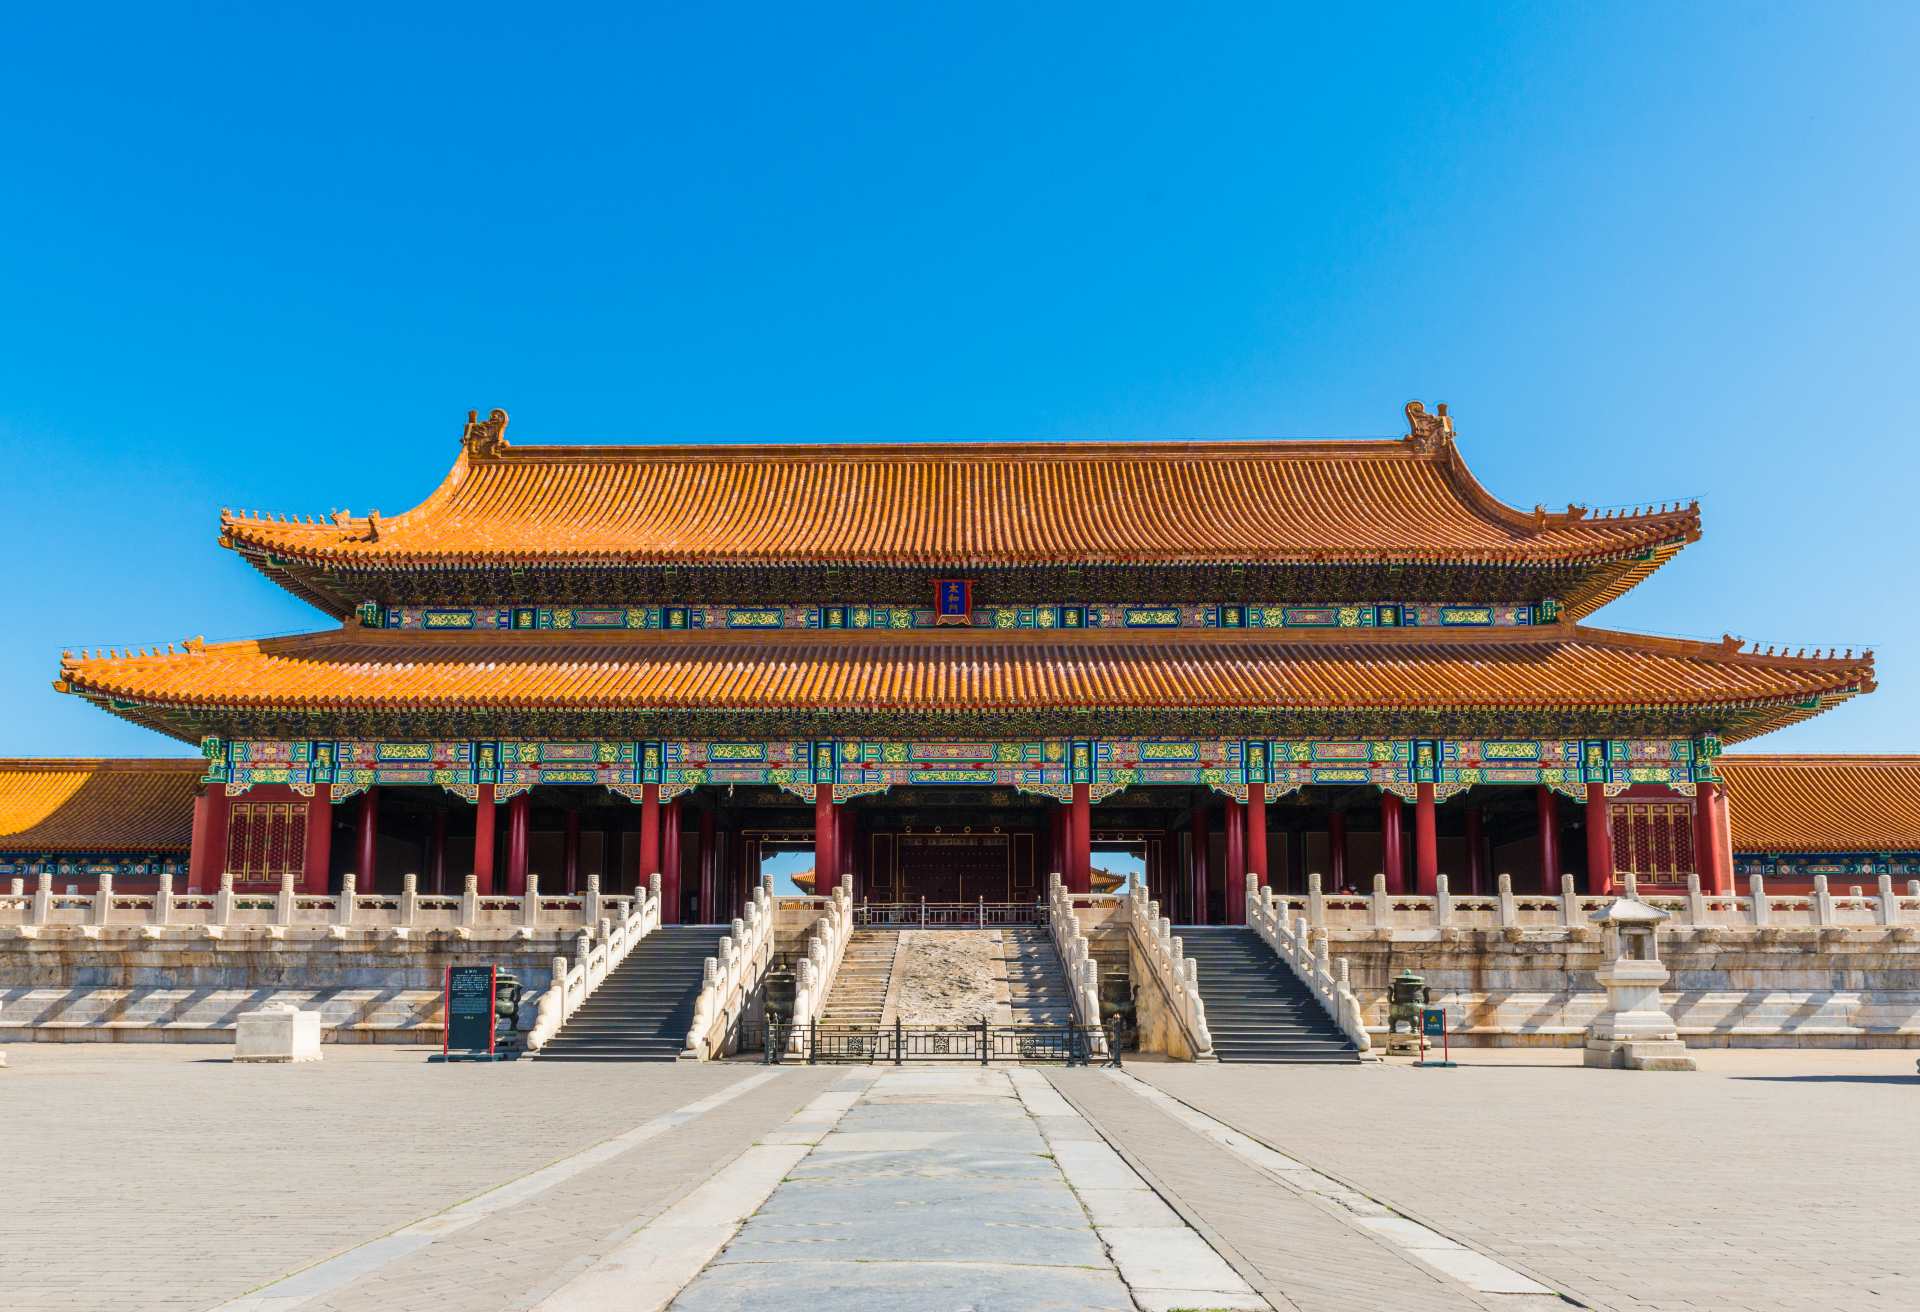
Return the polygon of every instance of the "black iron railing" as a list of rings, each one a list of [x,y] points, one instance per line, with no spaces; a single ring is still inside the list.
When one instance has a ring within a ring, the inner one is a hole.
[[[1089,1065],[1097,1053],[1096,1030],[1086,1026],[994,1025],[984,1020],[971,1025],[908,1025],[898,1022],[891,1026],[857,1027],[806,1025],[797,1028],[800,1044],[793,1050],[794,1025],[778,1024],[763,1029],[758,1037],[765,1062],[812,1064],[901,1064],[928,1062],[990,1064],[997,1061]],[[751,1050],[743,1040],[742,1051]]]

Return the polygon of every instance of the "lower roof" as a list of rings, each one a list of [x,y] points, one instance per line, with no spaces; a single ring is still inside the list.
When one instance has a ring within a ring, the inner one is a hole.
[[[1728,814],[1735,851],[1747,852],[1920,851],[1920,756],[1786,755],[1729,755],[1719,759],[1729,798]]]
[[[207,733],[227,736],[248,715],[309,716],[318,734],[327,718],[436,717],[496,724],[514,712],[591,714],[804,713],[836,715],[1079,714],[1104,710],[1365,716],[1370,713],[1487,712],[1684,713],[1689,723],[1732,742],[1801,719],[1873,686],[1873,657],[1761,654],[1723,643],[1649,637],[1563,624],[1497,634],[1389,631],[1273,636],[1261,631],[1147,632],[1003,632],[959,628],[872,636],[846,633],[423,633],[350,626],[296,637],[189,645],[187,650],[64,657],[56,688],[89,697],[119,714],[192,741]]]
[[[0,851],[42,853],[79,852],[185,852],[189,847],[194,793],[207,765],[199,758],[153,759],[0,759]]]

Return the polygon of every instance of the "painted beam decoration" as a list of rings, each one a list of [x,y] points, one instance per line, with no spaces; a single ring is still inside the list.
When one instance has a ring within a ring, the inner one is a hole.
[[[819,784],[830,784],[838,800],[902,785],[1004,786],[1064,798],[1076,782],[1091,785],[1100,797],[1131,786],[1205,786],[1243,797],[1248,783],[1264,784],[1272,798],[1308,785],[1369,785],[1411,796],[1419,784],[1432,783],[1442,798],[1478,784],[1548,785],[1580,801],[1592,782],[1617,792],[1637,784],[1661,784],[1689,793],[1697,782],[1715,780],[1716,740],[1346,739],[1250,740],[1091,738],[1014,741],[658,741],[456,740],[452,741],[206,740],[207,780],[238,796],[258,784],[287,785],[303,796],[325,783],[336,801],[374,785],[435,785],[473,799],[478,785],[491,784],[501,799],[538,785],[602,786],[636,797],[644,784],[660,785],[665,797],[701,785],[776,785],[810,800]]]
[[[940,580],[933,608],[896,604],[611,605],[395,606],[362,605],[358,615],[364,627],[420,631],[594,631],[670,632],[700,630],[913,630],[959,623],[982,629],[1209,629],[1304,630],[1406,628],[1512,628],[1554,623],[1559,618],[1559,603],[1467,602],[1414,603],[1380,602],[1302,605],[1278,602],[1174,603],[1084,602],[974,607],[969,580]]]
[[[1766,879],[1785,878],[1805,878],[1824,875],[1831,880],[1844,879],[1876,880],[1883,874],[1897,879],[1920,878],[1920,852],[1799,853],[1783,854],[1739,853],[1734,858],[1734,873],[1741,877],[1761,876]],[[1845,893],[1845,888],[1832,889],[1835,894]],[[1863,893],[1872,894],[1873,889],[1863,887]]]
[[[0,879],[20,878],[34,881],[43,872],[56,878],[97,878],[109,874],[117,881],[155,879],[164,874],[181,879],[187,874],[188,862],[185,854],[63,853],[59,854],[0,853]]]

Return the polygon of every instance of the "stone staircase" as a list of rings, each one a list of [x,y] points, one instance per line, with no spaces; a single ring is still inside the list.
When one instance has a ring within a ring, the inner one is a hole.
[[[1199,989],[1216,1055],[1222,1061],[1282,1063],[1358,1062],[1358,1051],[1292,971],[1253,930],[1236,927],[1187,927],[1179,929],[1186,955],[1197,963]]]
[[[662,926],[645,936],[536,1056],[538,1060],[604,1061],[672,1061],[683,1051],[703,977],[704,959],[717,953],[718,940],[725,931],[718,926]]]
[[[1047,928],[1031,926],[1008,926],[1001,932],[1008,990],[1008,1005],[1012,1024],[1018,1025],[1064,1026],[1072,1023],[1071,993],[1059,955]]]
[[[847,941],[842,958],[819,1021],[821,1028],[879,1027],[885,1017],[888,995],[899,951],[900,930],[856,928]]]

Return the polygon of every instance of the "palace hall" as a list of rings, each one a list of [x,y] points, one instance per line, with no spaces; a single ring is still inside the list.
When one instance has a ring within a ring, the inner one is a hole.
[[[767,860],[788,853],[813,865],[813,889],[881,902],[1038,900],[1052,871],[1083,892],[1111,855],[1130,856],[1176,922],[1223,923],[1242,917],[1248,881],[1298,893],[1312,871],[1331,889],[1367,888],[1380,872],[1394,893],[1487,892],[1502,873],[1518,888],[1610,893],[1622,880],[1732,892],[1740,875],[1920,874],[1911,760],[1722,754],[1875,687],[1870,653],[1777,650],[1622,632],[1590,621],[1701,535],[1695,503],[1612,512],[1507,506],[1465,465],[1446,410],[1408,403],[1404,437],[1372,440],[686,446],[525,444],[508,441],[505,411],[471,415],[446,478],[413,510],[310,517],[223,512],[219,543],[326,617],[300,636],[64,654],[55,687],[199,749],[197,764],[129,763],[0,764],[0,808],[9,871],[182,870],[193,890],[235,887],[390,890],[412,873],[428,891],[570,891],[595,874],[610,892],[662,875],[664,919],[713,924],[737,915]],[[145,817],[118,839],[112,816]]]

